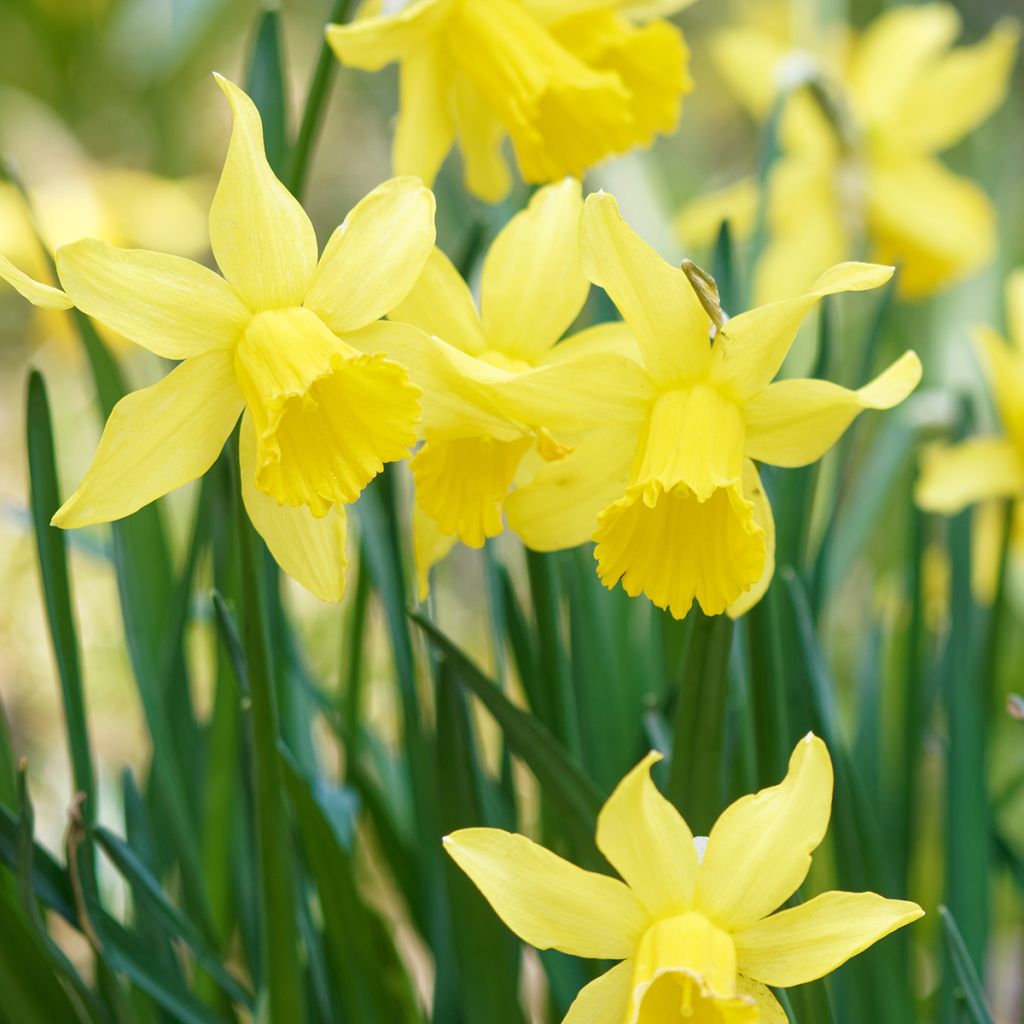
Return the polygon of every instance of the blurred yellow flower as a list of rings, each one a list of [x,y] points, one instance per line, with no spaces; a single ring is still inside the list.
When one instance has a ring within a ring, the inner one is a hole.
[[[605,157],[650,143],[657,134],[673,131],[679,119],[682,97],[692,89],[686,45],[680,32],[663,17],[687,7],[694,0],[467,0],[380,0],[364,5],[363,16],[351,24],[328,26],[327,37],[341,63],[371,71],[400,62],[400,108],[394,143],[394,173],[418,175],[430,185],[456,139],[464,159],[466,188],[486,201],[499,201],[512,184],[501,146],[509,134],[525,181],[539,184],[582,173]]]
[[[924,915],[913,902],[886,899],[874,893],[829,892],[774,914],[799,888],[810,870],[812,854],[826,835],[831,810],[833,775],[828,751],[820,739],[809,734],[794,750],[785,779],[778,785],[739,799],[720,816],[707,838],[693,836],[686,822],[654,786],[649,769],[661,756],[652,752],[621,781],[599,814],[596,837],[598,848],[622,879],[585,871],[520,835],[489,828],[463,829],[445,838],[446,851],[472,880],[507,926],[528,944],[581,957],[621,961],[579,993],[562,1024],[666,1024],[693,1020],[731,1024],[785,1024],[787,1016],[768,986],[784,988],[819,979],[887,935]]]
[[[915,353],[908,352],[871,383],[854,392],[823,380],[786,380],[772,384],[805,315],[823,295],[876,288],[890,278],[893,268],[853,263],[838,265],[821,276],[807,294],[742,313],[712,331],[712,321],[684,272],[666,263],[623,223],[613,197],[600,193],[588,197],[583,218],[582,251],[584,272],[608,293],[630,327],[642,353],[641,364],[610,364],[600,378],[605,390],[593,417],[594,433],[566,458],[509,498],[510,521],[531,548],[571,547],[593,536],[599,577],[608,588],[620,582],[631,597],[642,593],[680,619],[687,614],[695,597],[706,614],[741,614],[762,597],[774,570],[774,527],[770,507],[753,460],[789,467],[805,465],[823,456],[862,409],[886,409],[902,401],[918,383],[922,369]],[[547,369],[548,407],[536,415],[556,428],[560,417],[586,418],[590,384],[571,368]]]
[[[1019,29],[1015,21],[1002,22],[978,44],[952,48],[962,23],[951,4],[931,3],[893,8],[880,16],[858,38],[841,31],[824,35],[812,53],[795,47],[791,38],[757,27],[723,29],[712,42],[712,57],[733,94],[756,119],[766,120],[778,98],[787,96],[779,127],[782,152],[770,175],[767,200],[768,243],[756,271],[755,298],[758,303],[799,292],[827,267],[866,247],[872,260],[901,264],[900,289],[908,297],[923,297],[975,272],[991,260],[996,244],[995,214],[987,197],[971,180],[951,173],[936,156],[961,140],[996,109],[1005,97],[1018,46]],[[750,231],[752,182],[744,182],[681,211],[677,227],[689,245],[710,241],[709,224],[729,217],[739,233]],[[803,85],[816,82],[818,97]]]
[[[56,526],[73,527],[118,519],[208,471],[244,410],[240,443],[242,494],[250,519],[283,569],[323,600],[339,600],[344,590],[346,509],[385,462],[405,458],[416,437],[420,394],[400,365],[357,349],[360,333],[373,327],[376,336],[398,327],[376,321],[404,298],[419,276],[434,244],[434,197],[417,179],[393,179],[367,195],[333,234],[319,260],[314,229],[299,203],[274,176],[265,157],[260,116],[245,92],[217,76],[235,117],[221,180],[210,211],[210,242],[223,277],[192,261],[159,253],[117,249],[97,240],[80,241],[57,250],[58,273],[65,292],[79,309],[158,355],[183,361],[161,382],[123,398],[110,415],[94,461],[78,489],[53,518]]]

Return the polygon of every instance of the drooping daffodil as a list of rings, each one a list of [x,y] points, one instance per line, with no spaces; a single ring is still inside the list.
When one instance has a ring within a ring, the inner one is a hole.
[[[674,131],[679,118],[682,98],[693,86],[687,70],[688,52],[680,31],[663,17],[689,6],[691,0],[401,0],[366,3],[363,15],[348,25],[329,25],[326,36],[341,63],[373,72],[396,61],[400,64],[400,109],[394,143],[394,173],[417,175],[430,184],[457,139],[464,159],[466,188],[483,199],[495,203],[507,194],[511,181],[501,144],[510,135],[522,176],[527,182],[543,183],[582,173],[605,157],[650,143],[656,134]]]
[[[722,30],[712,41],[711,52],[719,72],[740,103],[759,121],[766,121],[780,97],[786,103],[778,126],[782,153],[769,174],[767,201],[768,243],[756,271],[755,300],[760,303],[800,292],[830,265],[863,251],[873,260],[901,265],[900,292],[909,298],[925,297],[978,271],[992,259],[996,248],[996,217],[989,198],[972,180],[950,171],[937,155],[958,143],[993,113],[1006,96],[1018,47],[1019,25],[1011,19],[1000,23],[978,44],[953,47],[962,25],[958,11],[948,2],[894,6],[874,20],[860,36],[824,31],[816,45],[759,27],[736,25]],[[688,246],[710,241],[720,219],[730,219],[740,232],[753,230],[757,187],[750,179],[683,210],[678,226]],[[817,95],[802,86],[809,80],[817,81]]]
[[[339,600],[344,590],[346,507],[387,462],[405,458],[416,438],[420,393],[401,366],[358,348],[360,334],[373,326],[378,335],[391,325],[374,323],[405,297],[419,277],[434,245],[434,201],[431,192],[415,179],[392,179],[366,196],[333,233],[320,258],[313,227],[301,205],[275,176],[266,159],[259,113],[245,92],[218,76],[234,115],[231,139],[209,220],[211,249],[223,276],[184,258],[143,251],[118,249],[97,240],[80,241],[57,250],[57,267],[64,294],[79,309],[153,353],[180,362],[161,382],[122,398],[109,417],[94,460],[77,489],[53,518],[55,526],[74,527],[119,519],[208,471],[242,415],[239,451],[243,499],[250,518],[283,569],[323,600]],[[37,292],[16,279],[31,300],[57,301],[50,291]]]
[[[891,278],[893,268],[859,263],[840,264],[822,275],[807,294],[757,308],[712,326],[712,319],[683,270],[669,265],[623,222],[613,197],[600,192],[586,198],[581,247],[584,273],[607,292],[631,329],[641,352],[641,364],[608,366],[594,431],[566,458],[541,470],[506,502],[511,523],[531,548],[550,550],[596,540],[597,573],[608,588],[620,582],[631,597],[642,593],[680,619],[696,599],[705,613],[739,615],[760,599],[774,572],[774,524],[754,460],[784,467],[804,466],[822,457],[863,409],[888,409],[905,399],[921,378],[918,356],[909,351],[869,384],[852,391],[827,381],[790,379],[773,383],[804,317],[823,296],[878,287]],[[583,419],[590,384],[555,366],[547,371],[548,423],[554,427],[560,410],[571,408],[577,420]]]
[[[833,772],[827,749],[820,739],[810,734],[795,748],[782,783],[739,799],[723,812],[706,838],[693,836],[686,821],[655,787],[649,772],[661,755],[651,753],[621,781],[598,815],[596,845],[621,878],[583,870],[522,836],[491,828],[465,828],[445,838],[445,848],[511,930],[530,945],[582,957],[621,961],[579,993],[562,1024],[785,1024],[787,1016],[768,986],[784,988],[818,979],[886,936],[923,915],[919,905],[870,893],[828,892],[787,909],[778,909],[797,892],[810,870],[813,853],[826,834],[831,811]]]

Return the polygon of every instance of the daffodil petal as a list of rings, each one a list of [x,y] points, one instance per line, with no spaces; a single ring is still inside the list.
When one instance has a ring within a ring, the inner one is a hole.
[[[750,458],[773,465],[795,467],[806,465],[819,459],[832,447],[858,414],[865,409],[889,409],[902,402],[919,383],[922,371],[920,361],[915,352],[907,352],[871,382],[854,391],[824,380],[792,379],[771,384],[744,407],[747,429],[747,453]]]
[[[740,314],[728,321],[714,347],[713,378],[717,384],[738,399],[746,400],[757,394],[769,384],[781,367],[802,321],[813,306],[823,297],[840,292],[862,291],[879,287],[892,277],[894,267],[860,263],[842,263],[821,274],[808,294],[771,303]]]
[[[971,504],[993,498],[1024,496],[1024,460],[1015,445],[1006,439],[998,437],[975,437],[951,446],[925,449],[922,458],[921,474],[915,489],[915,500],[920,507],[928,511],[949,515],[956,514]]]
[[[613,196],[598,192],[587,197],[582,223],[582,256],[584,273],[607,292],[633,331],[642,352],[646,368],[658,382],[699,378],[710,364],[711,349],[709,337],[710,322],[683,272],[667,263],[624,223]]]
[[[505,500],[505,510],[509,525],[532,551],[551,551],[574,547],[591,539],[596,531],[600,512],[623,494],[628,482],[629,470],[639,442],[639,429],[614,427],[591,432],[565,459],[543,463],[531,481],[515,489]]]
[[[1018,349],[1009,345],[993,328],[979,327],[972,330],[972,338],[982,362],[999,417],[1007,433],[1020,449],[1024,451],[1024,403],[1020,400],[1024,390],[1024,357]]]
[[[1018,268],[1009,275],[1006,285],[1005,294],[1008,324],[1011,342],[1019,350],[1024,350],[1024,268]]]
[[[782,40],[754,27],[734,26],[715,33],[710,42],[710,53],[718,74],[723,78],[730,91],[749,113],[760,119],[769,113],[779,91],[779,72],[787,55],[787,48]]]
[[[923,916],[923,910],[913,902],[886,899],[874,893],[827,892],[801,905],[785,910],[734,933],[740,971],[746,976],[771,986],[786,987],[807,983],[827,974],[895,930]]]
[[[347,523],[345,505],[334,504],[323,517],[316,517],[304,506],[295,507],[283,505],[256,487],[257,460],[255,431],[250,418],[246,415],[241,430],[239,450],[242,496],[247,514],[281,569],[324,602],[339,602],[344,595],[347,564],[346,545]]]
[[[378,70],[391,63],[402,59],[420,47],[430,42],[447,17],[454,0],[414,0],[402,8],[398,13],[359,18],[347,25],[331,24],[326,27],[326,38],[338,59],[344,64],[370,71]]]
[[[66,310],[73,306],[72,300],[60,289],[35,280],[15,266],[9,259],[0,254],[0,279],[4,280],[22,296],[37,307],[53,310]]]
[[[466,189],[486,202],[497,203],[506,197],[512,185],[512,177],[502,146],[508,133],[484,98],[464,76],[458,74],[455,81],[454,102],[457,133],[464,164],[464,178]]]
[[[770,584],[775,570],[776,531],[771,505],[757,469],[753,462],[747,458],[744,469],[744,497],[753,504],[753,522],[763,531],[765,548],[764,565],[759,579],[754,584],[727,607],[726,612],[731,618],[736,619],[747,612],[762,599]]]
[[[451,97],[453,85],[448,58],[443,46],[427,45],[413,51],[402,63],[400,73],[399,115],[396,123],[393,150],[393,161],[396,175],[419,177],[427,186],[431,186],[455,139],[456,128]]]
[[[576,956],[599,959],[624,959],[632,954],[648,922],[648,915],[626,885],[616,879],[579,868],[523,836],[496,829],[476,828],[461,830],[445,838],[446,851],[477,886],[505,924],[524,941],[540,949],[554,949]]]
[[[628,1011],[632,985],[632,965],[630,961],[623,961],[584,987],[573,1002],[562,1024],[622,1024]]]
[[[612,321],[594,325],[575,333],[544,353],[538,362],[539,366],[551,365],[568,362],[582,356],[590,356],[606,354],[626,357],[639,364],[641,360],[641,354],[634,335],[627,325],[621,321]]]
[[[427,260],[420,278],[412,290],[389,315],[390,320],[410,324],[429,334],[439,337],[452,346],[472,355],[479,355],[486,346],[480,319],[469,287],[446,255],[436,247]]]
[[[698,860],[692,833],[680,814],[658,790],[650,777],[650,768],[662,758],[658,752],[650,752],[618,785],[599,813],[596,836],[597,846],[653,917],[666,917],[691,910],[698,866]]]
[[[590,286],[581,269],[579,253],[580,220],[583,208],[580,183],[572,178],[541,189],[532,198],[526,208],[511,219],[495,239],[484,262],[481,289],[481,308],[485,335],[494,347],[510,357],[532,363],[560,339],[581,310]]]
[[[235,379],[230,352],[216,350],[188,358],[158,383],[123,397],[111,412],[92,463],[77,490],[54,516],[53,525],[70,528],[120,519],[205,473],[217,458],[242,410],[243,399]]]
[[[361,328],[385,315],[405,298],[417,282],[433,249],[435,240],[434,214],[435,206],[433,193],[416,178],[394,178],[375,188],[356,205],[330,238],[311,282],[303,305],[315,313],[335,332],[341,334]]]
[[[684,206],[675,217],[674,226],[683,243],[689,247],[709,247],[715,242],[723,223],[728,223],[733,241],[748,238],[754,227],[759,201],[759,188],[754,178],[746,178],[693,200]]]
[[[737,994],[753,998],[760,1012],[760,1024],[789,1024],[789,1019],[778,1000],[770,990],[764,985],[742,975],[738,978],[737,987]]]
[[[314,229],[301,205],[275,176],[265,156],[261,118],[251,99],[235,85],[219,75],[215,78],[230,103],[234,124],[221,178],[212,203],[209,222],[211,247],[219,268],[244,302],[254,311],[300,305],[317,264],[317,242]]]
[[[413,509],[413,544],[417,581],[417,594],[420,601],[426,601],[430,591],[430,574],[433,567],[447,556],[457,541],[457,537],[453,534],[444,532],[438,522],[425,512],[417,500]]]
[[[698,874],[695,907],[725,929],[734,931],[750,926],[776,909],[798,889],[810,869],[811,855],[825,836],[830,815],[833,781],[831,761],[823,741],[810,734],[798,743],[790,760],[788,773],[781,784],[741,798],[728,807],[713,827]]]
[[[61,247],[56,254],[58,271],[65,288],[78,308],[134,343],[168,359],[182,359],[213,349],[231,347],[241,334],[251,315],[225,279],[199,264],[180,257],[151,252],[116,248],[99,239],[86,239]]]

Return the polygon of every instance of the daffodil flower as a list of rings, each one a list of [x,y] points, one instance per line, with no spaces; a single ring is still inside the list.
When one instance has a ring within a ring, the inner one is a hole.
[[[1006,296],[1011,341],[1007,342],[993,329],[981,326],[974,331],[974,338],[1003,429],[1003,434],[972,437],[951,446],[935,446],[925,450],[915,496],[917,502],[923,509],[949,515],[958,513],[971,504],[992,499],[1024,497],[1024,270],[1017,270],[1007,281]]]
[[[347,25],[329,25],[326,36],[341,63],[370,71],[400,62],[400,110],[394,143],[395,173],[417,175],[430,185],[456,138],[463,153],[467,189],[488,201],[499,201],[510,189],[510,176],[501,149],[504,136],[510,135],[524,180],[539,184],[582,173],[601,159],[650,142],[656,134],[675,130],[683,96],[693,87],[687,71],[688,52],[679,30],[660,18],[688,6],[692,0],[461,0],[367,3],[364,16]]]
[[[922,916],[923,910],[913,902],[886,899],[874,893],[828,892],[784,910],[778,910],[803,884],[830,819],[833,777],[828,750],[819,738],[809,735],[795,748],[783,783],[737,800],[718,819],[707,838],[693,836],[686,822],[655,787],[649,771],[661,756],[652,752],[620,782],[598,816],[596,843],[621,879],[581,869],[522,836],[488,828],[463,829],[445,838],[445,848],[511,930],[530,945],[581,957],[621,961],[579,993],[562,1024],[785,1024],[787,1016],[768,986],[785,988],[821,978],[887,935]]]
[[[823,269],[859,250],[865,238],[873,260],[902,265],[899,287],[907,297],[924,297],[979,270],[993,258],[996,241],[995,213],[987,196],[973,181],[950,172],[936,155],[961,141],[1001,104],[1007,92],[1018,46],[1019,26],[1013,21],[1002,22],[978,44],[951,48],[961,29],[960,15],[950,3],[897,6],[878,17],[859,38],[836,34],[823,38],[813,53],[799,52],[786,36],[752,27],[731,27],[716,35],[711,48],[715,63],[735,97],[759,120],[766,119],[781,91],[796,86],[810,75],[818,78],[835,105],[831,120],[807,90],[796,89],[788,98],[781,124],[782,154],[770,176],[768,198],[769,243],[757,271],[755,294],[760,303],[805,289]],[[689,245],[706,242],[710,222],[733,217],[739,229],[751,229],[754,182],[747,181],[683,211],[678,226]]]
[[[161,382],[121,399],[106,424],[95,458],[78,488],[54,517],[55,526],[74,527],[119,519],[208,471],[243,412],[240,446],[242,494],[248,514],[282,568],[323,600],[339,600],[344,590],[346,508],[386,462],[405,458],[416,437],[420,393],[401,366],[357,347],[366,329],[385,334],[391,325],[374,323],[405,296],[418,278],[434,244],[434,196],[413,179],[390,180],[363,199],[331,237],[319,260],[314,228],[299,203],[274,176],[264,154],[261,120],[253,102],[237,87],[218,76],[235,118],[223,173],[210,210],[210,245],[223,276],[185,259],[146,251],[117,249],[97,240],[79,241],[57,250],[58,273],[66,296],[79,309],[157,355],[181,361]],[[27,297],[57,302],[48,290]],[[16,278],[24,293],[35,291]]]
[[[772,576],[775,525],[753,460],[788,467],[807,465],[821,457],[863,409],[887,409],[901,402],[919,382],[921,369],[917,355],[907,352],[875,380],[855,391],[821,380],[789,380],[773,383],[803,318],[823,295],[876,288],[890,278],[893,268],[859,263],[840,264],[822,275],[809,293],[742,313],[718,328],[712,341],[711,320],[683,271],[666,263],[622,221],[614,198],[602,193],[588,196],[582,223],[583,271],[612,298],[639,344],[643,365],[623,361],[607,368],[590,438],[564,459],[515,492],[506,504],[511,522],[529,546],[545,551],[595,539],[598,574],[608,588],[620,582],[631,597],[642,593],[680,619],[686,615],[695,597],[706,614],[740,614],[760,599]],[[590,385],[578,374],[555,367],[545,372],[548,396],[533,395],[537,417],[556,430],[564,417],[584,420]]]

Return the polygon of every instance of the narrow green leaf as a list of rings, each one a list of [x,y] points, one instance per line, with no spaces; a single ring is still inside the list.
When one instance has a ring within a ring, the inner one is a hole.
[[[947,907],[941,905],[939,909],[946,946],[959,986],[959,995],[973,1024],[994,1024],[994,1019],[987,1005],[983,988],[974,963],[953,915]]]
[[[270,165],[277,175],[281,177],[288,153],[287,102],[280,34],[280,17],[277,9],[266,9],[260,14],[246,82],[246,90],[259,111],[263,125],[265,151]]]

